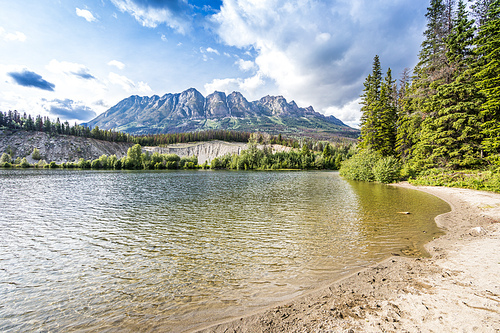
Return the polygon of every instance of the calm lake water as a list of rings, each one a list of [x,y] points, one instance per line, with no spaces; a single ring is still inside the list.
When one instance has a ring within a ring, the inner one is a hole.
[[[441,200],[422,192],[382,185],[346,181],[333,172],[234,172],[222,171],[126,172],[43,170],[0,170],[0,332],[63,331],[109,331],[113,332],[182,331],[219,320],[244,314],[275,302],[286,300],[387,257],[392,253],[418,255],[422,245],[440,233],[433,220],[435,216],[449,210],[449,206]],[[409,210],[410,215],[399,214]]]

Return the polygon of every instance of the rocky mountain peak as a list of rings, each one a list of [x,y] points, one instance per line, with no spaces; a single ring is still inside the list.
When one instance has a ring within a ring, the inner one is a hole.
[[[330,128],[345,128],[352,130],[335,117],[327,117],[314,111],[313,107],[301,108],[292,100],[289,104],[283,96],[266,96],[256,101],[250,102],[239,92],[235,91],[228,95],[223,92],[216,91],[205,97],[193,87],[180,93],[168,93],[160,97],[156,95],[150,97],[133,95],[121,101],[111,108],[88,123],[90,127],[98,126],[102,129],[115,129],[122,130],[132,133],[163,133],[198,130],[198,126],[213,126],[214,123],[229,129],[233,126],[240,130],[265,130],[279,126],[287,126],[283,124],[289,122],[295,126],[300,123],[307,127],[316,122],[325,123],[324,126],[314,125],[314,128]],[[205,122],[210,118],[211,122]]]

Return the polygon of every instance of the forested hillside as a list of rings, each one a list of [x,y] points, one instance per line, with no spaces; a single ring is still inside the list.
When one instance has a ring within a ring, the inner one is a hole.
[[[344,166],[342,173],[348,177],[356,179],[375,180],[374,170],[378,167],[380,172],[402,169],[402,174],[394,173],[390,179],[424,176],[428,170],[439,168],[443,173],[447,170],[488,170],[495,173],[500,165],[500,1],[478,0],[469,2],[449,0],[431,0],[426,14],[427,26],[419,55],[419,61],[413,70],[406,69],[397,83],[389,67],[384,77],[379,57],[375,55],[372,73],[365,79],[362,101],[361,137],[360,146],[362,152]],[[362,163],[370,172],[364,176],[357,174]],[[436,174],[435,170],[429,173]]]

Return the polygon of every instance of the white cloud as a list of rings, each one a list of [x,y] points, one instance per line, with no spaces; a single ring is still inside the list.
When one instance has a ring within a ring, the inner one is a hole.
[[[249,60],[247,61],[246,61],[242,59],[239,59],[234,63],[239,66],[240,70],[245,71],[249,71],[255,68],[255,64],[254,62]]]
[[[1,27],[0,28],[0,36],[3,36],[3,39],[6,41],[17,41],[24,42],[26,39],[27,38],[25,34],[19,31],[11,32],[6,33],[5,29]]]
[[[140,1],[139,2],[132,0],[111,0],[116,7],[122,12],[126,12],[130,14],[141,24],[146,27],[154,28],[163,23],[180,33],[183,34],[190,30],[190,24],[188,16],[177,14],[167,7],[170,2],[166,2],[165,6],[159,6],[155,7]]]
[[[294,99],[300,105],[311,105],[318,111],[324,112],[331,107],[341,108],[358,98],[362,90],[362,83],[370,71],[373,57],[379,53],[384,68],[390,65],[393,69],[393,73],[413,65],[417,55],[420,42],[419,32],[425,27],[425,17],[416,17],[415,11],[425,7],[421,4],[397,0],[383,0],[383,7],[379,2],[353,1],[341,0],[320,2],[313,0],[275,0],[269,1],[247,0],[225,0],[219,12],[212,16],[212,20],[217,26],[217,33],[225,44],[256,52],[254,59],[257,73],[262,80],[273,83],[281,95],[288,99]],[[238,84],[244,81],[238,78],[231,78],[217,83]],[[238,64],[243,71],[247,64],[238,61]]]
[[[222,91],[228,94],[233,91],[237,91],[241,92],[244,96],[251,99],[255,98],[257,91],[264,86],[265,82],[260,74],[258,74],[251,77],[245,79],[237,78],[215,79],[210,83],[204,84],[205,93],[209,94],[215,91]]]
[[[163,34],[161,36],[161,40],[165,42],[169,41],[168,40],[167,37]]]
[[[112,72],[110,72],[108,76],[109,81],[113,84],[120,85],[125,91],[130,92],[135,89],[135,85],[134,82],[125,76],[120,75]]]
[[[152,92],[152,90],[148,84],[142,81],[140,81],[138,82],[138,86],[137,88],[139,92],[146,93]]]
[[[126,92],[130,93],[134,92],[147,93],[152,91],[152,90],[148,84],[142,81],[140,81],[136,84],[130,79],[125,76],[120,75],[112,72],[110,72],[108,76],[108,80],[113,84],[115,84],[121,86]]]
[[[94,16],[89,10],[76,8],[76,15],[83,18],[89,22],[93,22],[97,20]]]
[[[54,73],[63,73],[69,75],[73,75],[81,79],[95,79],[95,77],[90,74],[90,70],[83,64],[74,63],[63,61],[60,62],[54,59],[45,67],[50,71]]]
[[[336,106],[328,107],[325,111],[325,115],[332,115],[337,118],[341,120],[346,124],[352,127],[359,128],[360,119],[361,115],[361,107],[360,103],[362,99],[358,98],[346,104],[342,107],[334,107]]]
[[[206,52],[213,53],[219,55],[219,52],[217,50],[210,47],[209,46],[206,50]]]
[[[121,70],[124,69],[125,65],[125,64],[119,61],[115,60],[112,60],[107,63],[107,64],[111,66],[113,66]]]

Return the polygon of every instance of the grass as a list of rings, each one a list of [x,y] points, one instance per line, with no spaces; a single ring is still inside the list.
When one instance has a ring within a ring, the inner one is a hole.
[[[441,186],[463,188],[488,191],[500,193],[500,170],[455,170],[435,169],[431,169],[424,172],[415,179],[411,179],[407,180],[413,185],[434,186]]]

